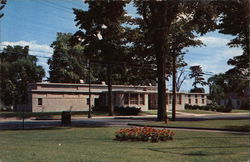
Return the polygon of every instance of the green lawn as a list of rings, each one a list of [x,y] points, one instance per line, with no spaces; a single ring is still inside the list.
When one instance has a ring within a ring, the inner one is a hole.
[[[198,114],[217,114],[219,113],[215,111],[211,111],[199,110],[177,110],[177,112],[191,113]]]
[[[147,125],[165,126],[169,126],[186,127],[195,127],[212,128],[218,128],[235,130],[238,131],[236,130],[250,131],[250,119],[243,119],[241,120],[213,120],[195,121],[170,121],[166,124],[161,122],[145,123]]]
[[[234,109],[230,112],[233,113],[250,113],[250,110],[246,110],[238,109]]]
[[[249,158],[249,135],[244,135],[198,132],[174,131],[176,135],[173,141],[162,142],[158,143],[142,142],[121,142],[113,140],[114,138],[114,132],[120,128],[109,128],[67,128],[47,130],[5,131],[1,131],[0,136],[0,147],[1,145],[0,158],[1,161],[16,161],[20,162],[33,161],[113,161],[193,161],[215,161],[247,161]]]
[[[198,110],[177,110],[177,112],[191,113],[198,114],[217,114],[222,112],[211,111],[199,110]],[[230,112],[233,113],[250,113],[250,110],[244,110],[238,109],[234,109]]]
[[[150,110],[146,111],[143,111],[139,114],[142,115],[157,115],[157,110]]]

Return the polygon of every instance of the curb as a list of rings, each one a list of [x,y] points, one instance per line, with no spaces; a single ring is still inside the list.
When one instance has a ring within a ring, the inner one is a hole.
[[[194,127],[184,127],[168,126],[164,126],[150,125],[134,124],[132,124],[128,123],[129,126],[133,126],[144,127],[149,127],[164,128],[169,128],[184,129],[199,130],[207,130],[218,131],[222,131],[229,132],[227,131],[242,133],[250,133],[250,131],[240,131],[229,129],[212,128]]]

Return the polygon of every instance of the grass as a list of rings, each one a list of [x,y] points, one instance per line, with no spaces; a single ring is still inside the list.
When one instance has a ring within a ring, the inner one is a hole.
[[[234,109],[230,112],[233,113],[250,113],[250,110],[236,109]]]
[[[209,128],[213,128],[228,129],[238,131],[250,131],[250,119],[244,119],[240,120],[212,120],[194,121],[169,121],[168,124],[167,124],[160,122],[146,123],[146,125],[151,125],[164,126],[168,126],[185,127],[196,127]]]
[[[142,115],[157,115],[157,110],[150,110],[146,111],[143,111],[139,114]]]
[[[196,114],[217,114],[219,113],[215,111],[211,111],[199,110],[177,110],[177,112],[191,113]]]
[[[46,130],[35,130],[13,131],[1,131],[0,138],[0,147],[1,145],[0,158],[1,161],[16,161],[20,162],[33,161],[101,161],[181,161],[199,161],[208,162],[212,161],[216,162],[225,161],[247,161],[249,158],[249,135],[228,134],[216,133],[200,132],[174,131],[176,135],[173,141],[156,143],[134,142],[124,142],[114,141],[114,132],[119,129],[109,127],[107,128],[69,128]]]

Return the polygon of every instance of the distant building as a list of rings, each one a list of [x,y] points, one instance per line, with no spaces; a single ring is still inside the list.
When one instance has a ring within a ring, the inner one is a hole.
[[[56,83],[33,83],[28,85],[28,106],[25,111],[37,112],[41,112],[70,111],[88,111],[90,102],[92,107],[94,106],[107,106],[107,94],[108,88],[105,83],[101,84],[91,84],[91,103],[89,98],[89,84],[78,84]],[[140,107],[142,111],[146,111],[152,109],[157,109],[157,86],[144,86],[122,85],[113,85],[112,88],[113,98],[113,102],[114,106],[131,106]],[[203,93],[190,93],[178,92],[177,97],[176,106],[177,110],[183,110],[185,105],[185,104],[198,105],[207,105],[207,94]],[[166,102],[168,110],[171,110],[172,98],[171,92],[167,91]]]

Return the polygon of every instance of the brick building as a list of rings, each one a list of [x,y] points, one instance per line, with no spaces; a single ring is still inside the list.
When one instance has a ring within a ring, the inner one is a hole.
[[[92,106],[107,106],[107,94],[108,88],[106,84],[91,84],[91,103],[89,98],[89,84],[79,84],[57,83],[33,83],[28,85],[28,106],[25,111],[38,112],[44,112],[69,111],[88,111],[90,102]],[[152,109],[157,109],[157,86],[144,86],[122,85],[113,85],[112,89],[113,97],[113,102],[114,106],[131,106],[140,107],[142,111],[146,111]],[[177,97],[176,106],[177,110],[183,110],[185,105],[185,104],[198,105],[206,105],[207,101],[207,94],[203,93],[190,93],[178,92]],[[167,109],[171,111],[171,105],[172,97],[171,92],[167,91],[166,102],[167,100]]]

